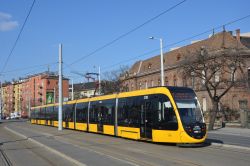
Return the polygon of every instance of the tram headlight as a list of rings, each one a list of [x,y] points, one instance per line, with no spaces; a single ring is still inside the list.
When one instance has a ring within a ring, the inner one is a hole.
[[[186,126],[185,128],[187,132],[192,133],[192,131],[193,131],[191,126]]]
[[[190,124],[185,126],[185,130],[189,136],[194,137],[192,138],[200,139],[204,137],[206,133],[206,125],[201,123],[202,124]]]

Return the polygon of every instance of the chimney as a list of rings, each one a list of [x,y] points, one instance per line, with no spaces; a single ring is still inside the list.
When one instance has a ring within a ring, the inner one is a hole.
[[[240,29],[237,29],[236,32],[236,38],[239,43],[240,41]]]

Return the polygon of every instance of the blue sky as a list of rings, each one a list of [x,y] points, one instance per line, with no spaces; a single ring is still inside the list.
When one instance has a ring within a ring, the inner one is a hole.
[[[1,80],[10,80],[36,73],[45,71],[48,67],[43,64],[50,64],[51,70],[56,71],[58,59],[58,47],[59,43],[63,44],[64,75],[68,75],[73,76],[76,82],[84,80],[70,71],[77,71],[81,73],[98,71],[94,66],[100,66],[103,72],[117,69],[121,65],[130,65],[140,59],[145,59],[159,54],[159,50],[143,56],[141,55],[155,49],[159,49],[159,42],[147,39],[150,36],[161,37],[164,41],[165,46],[189,37],[250,14],[249,8],[250,4],[250,0],[189,0],[162,16],[102,50],[68,67],[67,65],[87,55],[121,35],[127,32],[183,0],[78,0],[36,0],[34,7],[13,53],[4,71],[0,77]],[[26,17],[33,0],[0,0],[0,69],[1,71]],[[250,17],[236,23],[226,26],[226,30],[230,30],[234,31],[240,27],[242,33],[246,32],[250,32]],[[207,38],[210,33],[207,33],[191,40],[203,39]],[[191,41],[187,41],[171,47],[187,45]],[[169,51],[169,47],[165,47],[164,52]],[[124,62],[132,57],[132,61]],[[114,65],[122,61],[124,61],[122,64]],[[218,33],[221,29],[215,31]]]

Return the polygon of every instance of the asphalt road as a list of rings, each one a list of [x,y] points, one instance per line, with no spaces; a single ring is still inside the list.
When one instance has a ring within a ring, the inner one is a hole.
[[[42,166],[49,165],[54,166],[58,165],[63,166],[73,165],[75,164],[70,161],[66,160],[65,158],[61,157],[41,146],[27,139],[12,133],[4,128],[5,125],[1,124],[0,125],[0,165],[3,166],[33,166],[31,165],[38,166]]]
[[[213,143],[219,143],[231,145],[246,147],[250,148],[250,129],[238,128],[222,128],[216,130],[210,131],[208,137],[207,142]]]
[[[57,131],[57,128],[36,125],[32,125],[26,122],[13,122],[11,123],[4,123],[0,124],[0,141],[4,144],[0,147],[7,155],[11,162],[21,165],[26,165],[28,164],[21,161],[30,159],[37,162],[31,162],[29,165],[94,165],[100,165],[141,165],[145,166],[170,165],[207,166],[232,166],[230,165],[245,166],[250,164],[250,150],[230,147],[216,146],[209,145],[201,147],[191,148],[185,148],[170,144],[157,144],[130,140],[108,136],[70,130]],[[21,151],[27,151],[28,155]],[[20,141],[25,144],[19,145]],[[20,157],[15,157],[17,153]],[[50,148],[44,148],[48,146]]]

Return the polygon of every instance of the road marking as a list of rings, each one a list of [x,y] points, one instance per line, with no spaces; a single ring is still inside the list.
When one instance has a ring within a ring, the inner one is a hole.
[[[97,151],[92,147],[93,148],[88,147],[86,148],[82,146],[78,146],[74,144],[69,142],[67,138],[63,138],[58,136],[54,136],[58,139],[56,140],[60,140],[62,142],[69,144],[69,143],[73,146],[77,147],[78,148],[85,149],[91,151],[100,155],[107,156],[105,157],[111,158],[116,160],[121,161],[130,165],[139,166],[141,166],[137,164],[132,162],[136,162],[137,161],[129,162],[131,161],[127,161],[132,159],[125,158],[126,159],[128,160],[126,160],[124,160],[110,155]],[[77,144],[77,141],[69,140],[72,142],[76,142]],[[108,151],[106,150],[105,150],[106,152]]]
[[[212,133],[210,134],[221,135],[227,135],[238,136],[250,138],[250,136],[246,135],[243,135],[239,133],[235,133],[225,132],[218,133],[214,132],[210,132],[207,134]]]
[[[216,143],[211,143],[211,145],[218,147],[234,148],[237,149],[245,150],[250,151],[250,147],[246,147],[235,145],[226,144]]]
[[[100,155],[105,156],[109,158],[110,158],[126,163],[130,165],[136,166],[140,166],[139,165],[126,160],[120,159],[110,155],[108,155],[104,153],[96,151],[92,149],[91,150],[89,149],[86,150],[89,150]],[[60,137],[60,135],[55,135],[47,133],[41,132],[39,132],[41,136],[42,135],[49,137],[59,138],[61,142],[69,144],[69,143],[70,142],[66,141],[61,140],[65,138]],[[25,136],[23,137],[23,135],[19,135],[19,133],[15,133],[18,135],[25,139],[27,139],[27,137]],[[73,144],[70,145],[72,145],[78,148],[80,147]],[[24,129],[27,130],[29,129]],[[31,141],[33,141],[32,139]],[[87,148],[83,148],[85,149]],[[39,142],[38,143],[39,145]]]
[[[58,155],[58,156],[62,156],[61,157],[66,159],[70,161],[76,165],[79,166],[87,166],[86,164],[79,162],[79,161],[72,158],[66,155],[65,154],[58,151],[45,145],[46,144],[43,144],[31,138],[27,137],[26,136],[11,129],[5,126],[4,128],[9,131],[16,135],[17,135],[23,138],[24,139],[26,139],[44,148]]]

